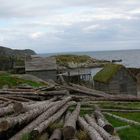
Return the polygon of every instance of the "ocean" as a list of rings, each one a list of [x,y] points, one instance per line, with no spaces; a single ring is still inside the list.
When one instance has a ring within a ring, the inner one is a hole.
[[[122,59],[120,60],[122,60],[121,64],[125,65],[127,67],[140,68],[140,50],[118,50],[116,51],[99,51],[83,52],[76,52],[56,53],[45,54],[41,54],[41,56],[48,56],[60,54],[71,54],[84,55],[88,55],[94,58],[107,60],[111,60],[110,61],[115,59],[116,60]]]

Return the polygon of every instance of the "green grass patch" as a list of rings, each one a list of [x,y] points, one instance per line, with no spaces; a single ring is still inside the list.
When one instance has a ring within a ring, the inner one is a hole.
[[[140,140],[140,126],[130,126],[132,127],[128,128],[118,131],[119,137],[120,135],[121,140]],[[133,120],[138,121],[140,122],[140,113],[118,113],[114,112],[113,114],[126,118]],[[113,118],[114,117],[112,117],[105,115],[105,116],[110,123],[115,127],[123,126],[128,125],[127,123],[123,122]]]
[[[1,74],[0,75],[0,87],[1,89],[4,85],[8,85],[10,88],[15,87],[21,84],[27,84],[33,87],[38,87],[46,85],[43,83],[36,82],[28,80],[25,80],[20,78],[14,77],[7,73],[3,73]]]
[[[120,116],[124,118],[125,118],[136,121],[140,122],[140,113],[125,113],[113,112],[113,114]]]
[[[121,140],[140,140],[140,127],[136,126],[132,126],[134,127],[127,128],[118,132],[119,136],[120,136]]]

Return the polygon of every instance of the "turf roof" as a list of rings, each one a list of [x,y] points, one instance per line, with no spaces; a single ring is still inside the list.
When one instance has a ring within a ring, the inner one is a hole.
[[[124,66],[117,64],[109,64],[107,65],[93,77],[93,80],[96,81],[106,83],[108,83],[112,78],[118,71],[119,70]]]

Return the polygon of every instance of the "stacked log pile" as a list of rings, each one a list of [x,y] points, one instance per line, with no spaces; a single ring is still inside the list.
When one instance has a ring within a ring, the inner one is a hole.
[[[0,90],[0,140],[14,140],[31,139],[36,140],[34,139],[39,139],[46,140],[44,139],[55,140],[75,140],[79,139],[76,134],[81,131],[86,132],[89,137],[89,140],[110,140],[119,139],[119,137],[114,137],[115,132],[118,129],[114,129],[112,125],[108,122],[104,116],[104,114],[109,115],[119,120],[124,121],[132,125],[139,125],[139,123],[127,119],[127,120],[110,114],[111,110],[107,109],[98,108],[98,106],[94,106],[94,108],[91,112],[92,115],[88,114],[81,115],[80,112],[82,109],[81,107],[85,104],[90,106],[90,103],[98,103],[97,101],[129,101],[140,101],[140,98],[133,97],[128,96],[124,98],[123,96],[114,96],[78,85],[72,84],[58,85],[53,86],[50,88],[44,87],[36,89],[14,89]],[[55,124],[57,125],[51,130],[49,128]],[[139,109],[135,110],[134,111],[139,111]],[[120,111],[119,109],[116,111]]]

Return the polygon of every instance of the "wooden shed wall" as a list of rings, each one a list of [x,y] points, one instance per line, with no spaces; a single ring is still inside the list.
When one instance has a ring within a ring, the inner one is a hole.
[[[42,79],[46,81],[50,79],[55,80],[56,82],[57,77],[56,79],[57,73],[57,71],[55,70],[48,70],[46,71],[31,71],[27,72],[29,71],[25,72],[28,74],[31,74],[38,77],[38,78]]]
[[[123,68],[121,70],[120,69],[116,75],[114,75],[114,76],[110,82],[105,84],[106,83],[103,83],[95,81],[94,84],[95,89],[99,90],[104,91],[111,94],[122,94],[137,95],[137,83],[129,73]]]
[[[94,82],[94,86],[96,90],[99,90],[104,91],[108,93],[109,93],[109,85],[107,84],[95,81]]]
[[[137,95],[137,85],[136,85],[137,83],[129,73],[123,68],[121,70],[120,69],[116,75],[114,75],[114,76],[110,82],[109,85],[109,89],[110,93],[115,94],[126,94],[133,95]]]

